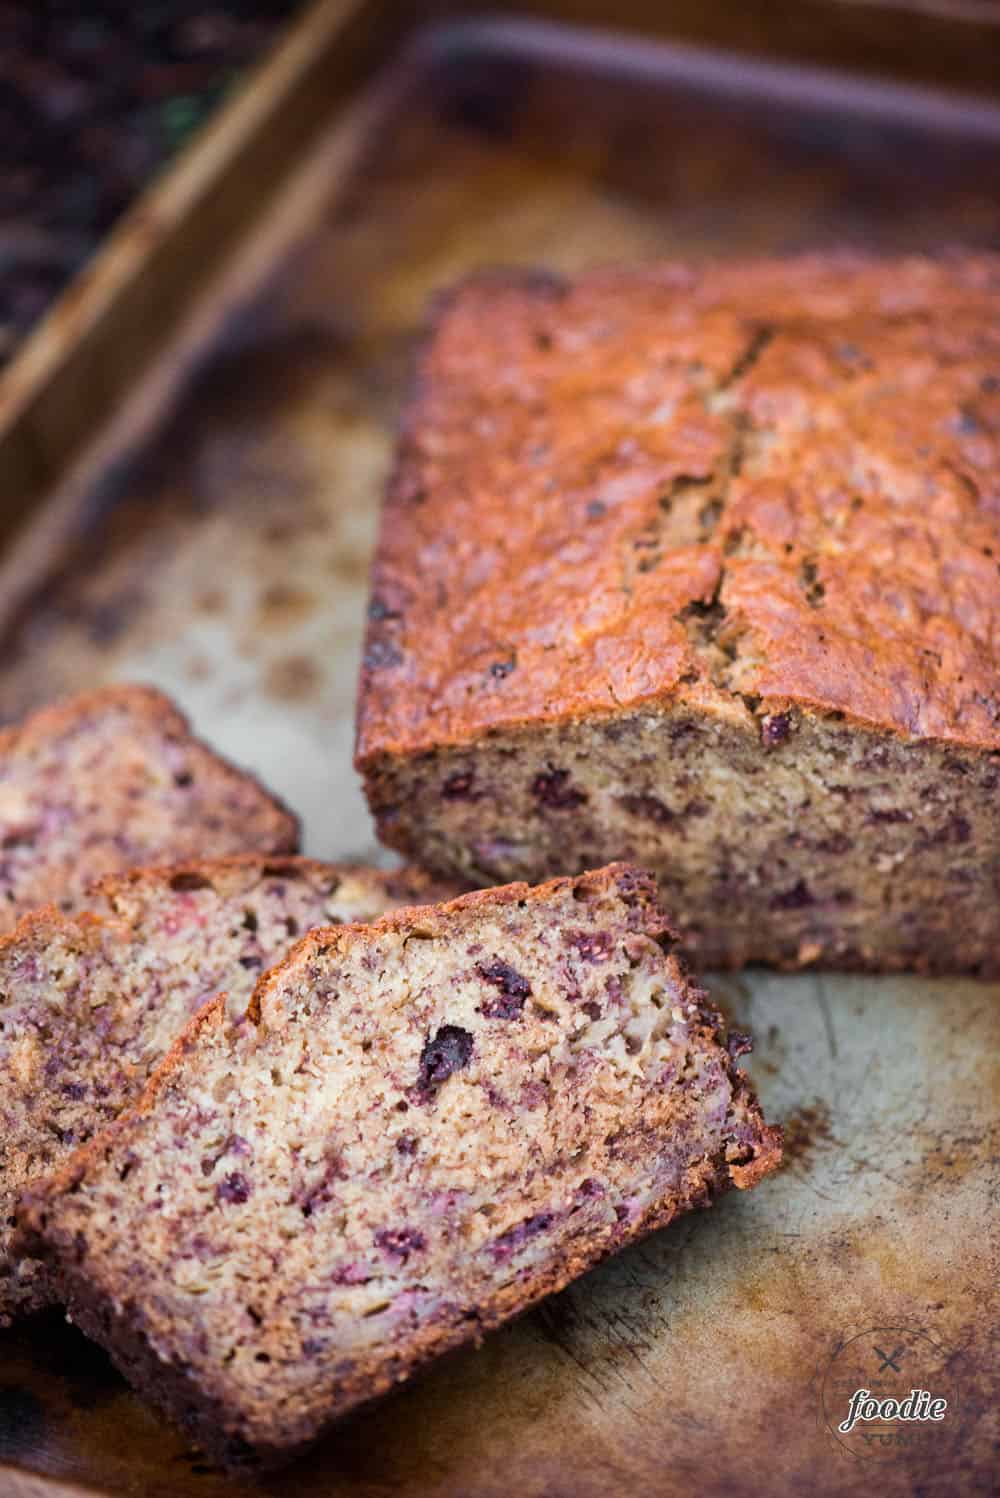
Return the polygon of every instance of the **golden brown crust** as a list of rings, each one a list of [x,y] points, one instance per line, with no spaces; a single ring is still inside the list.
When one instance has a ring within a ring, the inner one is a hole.
[[[88,938],[95,938],[91,945],[97,947],[96,937],[101,927],[108,925],[108,918],[90,911],[72,915],[67,914],[51,903],[37,907],[23,915],[12,929],[0,934],[0,957],[37,934],[59,933],[79,940],[82,932]]]
[[[986,750],[1000,746],[997,667],[1000,536],[1000,258],[982,254],[880,261],[848,254],[695,269],[672,265],[588,273],[572,284],[515,275],[475,279],[447,298],[425,348],[383,519],[363,670],[357,757],[369,772],[386,758],[475,740],[497,728],[611,715],[628,708],[687,702],[755,730],[754,717],[792,706],[916,740],[938,740]],[[704,650],[687,626],[693,609],[715,609],[721,652]]]

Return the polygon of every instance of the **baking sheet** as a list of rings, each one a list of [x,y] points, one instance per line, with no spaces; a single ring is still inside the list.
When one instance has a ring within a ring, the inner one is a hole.
[[[350,760],[356,671],[378,499],[423,303],[432,289],[484,263],[543,263],[564,271],[619,258],[791,251],[842,242],[893,249],[1000,244],[1000,116],[986,106],[518,23],[440,27],[379,83],[378,104],[346,192],[322,166],[333,137],[302,164],[312,184],[305,232],[213,338],[152,437],[125,452],[84,491],[64,549],[9,623],[0,671],[0,714],[9,719],[63,692],[110,680],[148,680],[174,694],[213,743],[263,776],[304,817],[306,850],[320,856],[380,857]],[[789,1125],[788,1162],[778,1177],[631,1250],[476,1350],[455,1356],[381,1407],[350,1422],[305,1463],[264,1486],[275,1494],[597,1495],[613,1492],[758,1494],[967,1493],[989,1490],[997,1243],[990,1196],[996,1150],[998,989],[980,983],[749,974],[716,981],[715,994],[758,1039],[752,1066],[767,1112]],[[51,1315],[0,1337],[0,1494],[34,1492],[28,1472],[85,1483],[109,1494],[234,1494],[237,1486],[203,1468],[73,1331]],[[885,1341],[904,1342],[916,1375],[946,1378],[960,1412],[913,1446],[858,1457],[823,1424],[822,1392],[840,1344],[863,1333],[857,1356]]]

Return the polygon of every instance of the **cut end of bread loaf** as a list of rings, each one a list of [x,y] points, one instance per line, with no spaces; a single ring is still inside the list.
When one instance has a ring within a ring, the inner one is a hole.
[[[0,1071],[6,1080],[0,1103],[0,1325],[51,1301],[51,1285],[38,1262],[14,1255],[10,1246],[15,1198],[28,1182],[59,1165],[76,1147],[107,1125],[136,1094],[189,1020],[214,995],[226,991],[231,1016],[243,1013],[257,979],[312,927],[374,919],[389,909],[440,898],[446,891],[415,871],[384,872],[362,867],[334,866],[301,858],[243,855],[106,877],[91,894],[94,912],[73,919],[50,908],[30,915],[0,945]]]
[[[215,857],[239,852],[292,853],[298,845],[298,820],[249,773],[235,768],[192,735],[188,722],[167,697],[149,687],[119,686],[88,693],[40,711],[22,724],[0,732],[0,822],[5,851],[0,871],[0,932],[12,929],[21,915],[50,901],[66,911],[86,904],[86,888],[94,878],[142,865],[194,857]]]
[[[53,1177],[25,1193],[19,1218],[27,1242],[46,1256],[76,1321],[105,1346],[136,1386],[173,1415],[214,1459],[233,1469],[283,1462],[316,1438],[334,1418],[391,1388],[422,1363],[530,1306],[615,1250],[732,1186],[750,1186],[778,1165],[780,1143],[731,1057],[720,1016],[671,955],[672,935],[649,877],[620,865],[532,889],[520,884],[386,917],[374,925],[315,931],[259,984],[245,1024],[230,1026],[221,1007],[202,1012],[155,1075],[137,1106]]]
[[[592,721],[494,734],[473,750],[446,748],[411,759],[383,760],[369,773],[368,792],[383,841],[466,884],[485,884],[571,872],[595,858],[628,857],[654,872],[693,961],[707,971],[763,963],[789,969],[812,965],[849,970],[966,973],[987,978],[1000,974],[997,913],[1000,899],[1000,757],[879,736],[791,709],[757,722],[677,706]]]

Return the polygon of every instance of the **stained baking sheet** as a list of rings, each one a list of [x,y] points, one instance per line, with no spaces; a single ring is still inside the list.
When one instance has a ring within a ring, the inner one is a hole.
[[[149,680],[173,693],[213,743],[260,773],[304,817],[306,850],[321,856],[380,857],[350,762],[356,672],[375,519],[409,360],[426,297],[438,286],[485,263],[542,263],[566,271],[611,259],[784,252],[845,242],[894,250],[1000,244],[1000,114],[989,105],[524,23],[440,26],[384,74],[349,131],[354,167],[345,186],[343,120],[303,159],[299,181],[275,185],[274,221],[219,303],[228,315],[184,354],[192,366],[153,425],[55,499],[60,526],[21,539],[35,579],[8,612],[0,672],[0,714],[9,719],[63,692],[110,680]],[[998,1269],[989,1177],[996,1151],[998,990],[984,984],[751,974],[718,980],[713,991],[758,1040],[752,1068],[768,1112],[789,1126],[788,1161],[778,1177],[633,1249],[476,1350],[455,1356],[378,1409],[354,1419],[304,1463],[264,1487],[275,1494],[601,1495],[612,1492],[761,1494],[970,1493],[990,1489],[991,1326]],[[130,1394],[103,1357],[53,1315],[0,1335],[0,1493],[37,1493],[33,1474],[120,1495],[233,1494],[236,1485],[208,1471]],[[822,1398],[854,1337],[859,1373],[879,1373],[877,1347],[952,1390],[951,1417],[912,1445],[857,1455],[826,1429]]]

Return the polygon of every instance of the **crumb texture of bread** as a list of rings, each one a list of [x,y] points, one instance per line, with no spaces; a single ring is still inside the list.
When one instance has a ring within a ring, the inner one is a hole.
[[[258,985],[244,1025],[230,1027],[221,1008],[203,1010],[154,1077],[136,1108],[23,1198],[18,1218],[27,1241],[48,1255],[75,1321],[105,1345],[136,1386],[175,1417],[213,1458],[231,1469],[281,1463],[314,1440],[333,1419],[391,1388],[429,1358],[480,1334],[562,1286],[609,1253],[734,1185],[748,1187],[778,1164],[781,1145],[732,1059],[720,1017],[677,963],[651,878],[622,865],[532,889],[520,884],[385,918],[372,926],[314,932]]]
[[[670,265],[589,272],[574,281],[516,273],[473,279],[442,300],[419,362],[376,555],[359,709],[358,760],[382,840],[446,874],[482,883],[549,876],[623,857],[653,870],[700,964],[732,966],[748,962],[993,973],[1000,967],[995,920],[1000,884],[1000,256],[961,254],[881,260],[845,254],[692,269]]]
[[[0,830],[4,850],[0,866],[0,932],[11,930],[22,914],[50,902],[65,910],[80,908],[90,881],[140,865],[245,852],[293,853],[298,845],[298,821],[249,774],[232,766],[193,736],[186,720],[168,698],[149,687],[123,686],[102,689],[59,703],[0,733]]]
[[[37,1176],[51,1170],[108,1123],[133,1099],[188,1021],[214,996],[225,991],[231,1017],[242,1016],[257,979],[313,927],[374,919],[390,909],[441,897],[442,890],[418,873],[329,865],[300,858],[245,855],[107,877],[91,895],[93,911],[74,918],[50,908],[30,915],[0,945],[0,1072],[6,1081],[0,1103],[0,1324],[50,1302],[52,1290],[40,1264],[12,1253],[13,1211],[18,1192]]]

